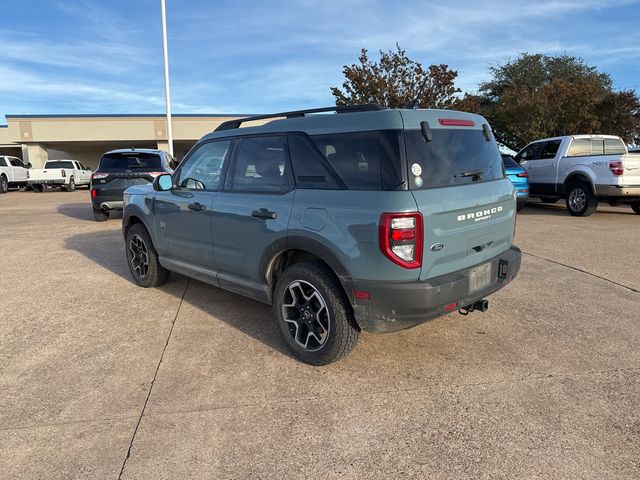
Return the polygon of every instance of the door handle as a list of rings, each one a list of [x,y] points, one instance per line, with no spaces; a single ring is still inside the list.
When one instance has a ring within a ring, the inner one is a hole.
[[[251,213],[253,217],[261,219],[274,219],[278,218],[276,212],[270,211],[266,209],[262,208],[263,209],[255,210]]]
[[[196,202],[188,205],[188,208],[193,211],[197,212],[206,210],[206,206],[197,202]]]

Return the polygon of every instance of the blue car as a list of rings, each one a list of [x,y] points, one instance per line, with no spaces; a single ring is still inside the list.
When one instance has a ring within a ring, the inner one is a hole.
[[[517,199],[517,210],[520,211],[524,207],[529,195],[529,185],[528,172],[515,161],[511,155],[503,154],[502,158],[506,174],[509,179],[514,185],[516,189]]]

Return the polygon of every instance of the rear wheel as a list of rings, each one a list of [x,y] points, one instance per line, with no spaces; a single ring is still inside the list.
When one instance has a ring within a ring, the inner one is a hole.
[[[43,192],[44,188],[43,185],[33,185],[32,190],[37,193],[39,193]]]
[[[8,182],[7,178],[3,175],[1,176],[0,177],[0,194],[4,194],[8,192]]]
[[[296,358],[306,363],[314,365],[325,365],[336,361],[348,355],[355,346],[359,336],[359,329],[355,323],[349,303],[343,290],[326,266],[319,262],[306,262],[293,265],[284,272],[279,279],[275,290],[274,305],[276,319],[279,330],[286,345]]]
[[[108,211],[96,210],[94,208],[93,213],[94,217],[96,221],[101,222],[105,221],[109,219],[109,213]]]
[[[638,204],[632,204],[631,207],[634,212],[639,215],[640,215],[640,203]]]
[[[590,216],[596,211],[598,204],[598,198],[593,194],[589,185],[584,182],[577,182],[569,187],[566,202],[567,209],[572,216]]]
[[[75,191],[75,182],[73,178],[71,178],[68,184],[64,187],[67,192],[71,192]]]
[[[137,223],[130,227],[125,237],[126,247],[127,262],[131,274],[135,282],[142,287],[156,287],[163,284],[168,279],[169,271],[162,267],[159,262],[158,255],[152,243],[150,236],[143,224]]]

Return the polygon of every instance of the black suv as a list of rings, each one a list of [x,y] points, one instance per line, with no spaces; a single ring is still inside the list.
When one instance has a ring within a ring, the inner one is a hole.
[[[150,149],[132,149],[113,150],[105,153],[102,157],[98,167],[91,177],[90,190],[94,216],[97,221],[106,221],[109,217],[110,212],[116,210],[123,210],[123,193],[128,187],[152,182],[155,177],[164,173],[171,173],[176,164],[172,157],[165,151]]]

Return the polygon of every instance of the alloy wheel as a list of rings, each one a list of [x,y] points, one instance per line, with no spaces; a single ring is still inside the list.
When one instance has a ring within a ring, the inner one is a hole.
[[[133,234],[129,242],[129,251],[130,263],[133,271],[140,279],[147,278],[149,267],[149,259],[148,250],[143,238],[137,234]]]
[[[326,302],[318,290],[311,283],[301,280],[297,280],[290,283],[284,291],[283,295],[282,310],[283,319],[287,324],[289,334],[296,344],[308,351],[312,352],[321,349],[329,339],[330,325],[330,317]]]
[[[586,204],[587,200],[586,194],[582,188],[577,187],[572,190],[569,196],[569,204],[572,210],[576,212],[579,212],[583,210]]]

